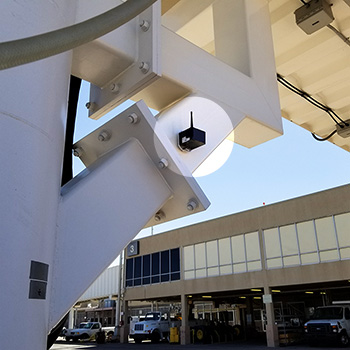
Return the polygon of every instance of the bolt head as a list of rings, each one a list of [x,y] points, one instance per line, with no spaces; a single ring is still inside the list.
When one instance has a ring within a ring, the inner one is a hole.
[[[192,199],[187,203],[187,210],[190,211],[194,211],[198,206],[198,204],[196,200]]]
[[[132,114],[128,115],[128,120],[130,124],[136,124],[138,123],[140,119],[138,115],[135,113],[130,113]]]
[[[81,157],[83,153],[83,149],[80,147],[76,147],[78,148],[73,149],[73,155],[77,157]]]
[[[116,93],[118,93],[120,89],[120,85],[116,83],[112,83],[111,85],[110,83],[110,88],[111,92]]]
[[[158,222],[162,221],[166,217],[164,212],[161,210],[159,211],[155,214],[154,219],[157,223]]]
[[[102,142],[107,141],[110,139],[111,135],[108,131],[104,130],[98,135],[98,140]]]
[[[148,31],[148,30],[150,27],[150,22],[146,20],[142,20],[140,23],[140,27],[144,32]]]
[[[88,110],[92,112],[96,110],[97,105],[93,102],[87,102],[85,105]]]
[[[139,70],[140,69],[142,73],[146,74],[149,70],[150,69],[149,64],[145,62],[141,62],[139,66]]]
[[[159,160],[158,165],[158,166],[160,169],[164,169],[168,167],[169,163],[167,159],[163,158]]]

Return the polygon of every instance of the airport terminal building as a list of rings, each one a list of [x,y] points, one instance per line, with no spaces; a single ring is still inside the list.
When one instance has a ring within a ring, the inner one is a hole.
[[[350,195],[350,184],[340,187],[227,216],[134,241],[134,250],[126,256],[123,283],[123,299],[122,318],[125,322],[131,316],[140,315],[155,308],[174,312],[182,315],[181,344],[194,341],[191,323],[195,320],[205,320],[213,324],[224,323],[231,326],[238,324],[247,337],[263,333],[269,346],[291,342],[302,336],[302,325],[312,314],[315,307],[329,304],[335,301],[350,300]],[[110,321],[114,322],[113,304],[91,309],[91,299],[116,297],[116,267],[107,270],[83,296],[75,313],[90,318],[101,318],[102,312],[109,312]],[[122,336],[122,340],[127,341],[128,323],[124,322]],[[90,299],[90,309],[81,307],[86,304]],[[108,284],[111,289],[106,291]]]

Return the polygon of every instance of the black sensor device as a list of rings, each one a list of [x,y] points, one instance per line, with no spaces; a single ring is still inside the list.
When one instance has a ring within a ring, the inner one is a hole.
[[[190,152],[190,151],[206,144],[206,132],[202,130],[194,128],[193,123],[193,114],[192,110],[190,114],[191,116],[191,123],[190,128],[187,129],[179,133],[179,146],[182,151]]]

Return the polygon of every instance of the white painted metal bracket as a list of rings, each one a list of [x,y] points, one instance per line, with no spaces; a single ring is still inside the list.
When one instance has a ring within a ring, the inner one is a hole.
[[[231,119],[231,124],[234,131],[234,142],[248,147],[252,147],[282,134],[282,125],[276,77],[269,11],[266,0],[222,0],[218,1],[204,0],[196,8],[191,0],[179,0],[169,12],[164,14],[160,25],[159,2],[152,8],[151,25],[149,30],[138,35],[139,56],[132,67],[113,79],[112,84],[101,88],[91,87],[90,102],[96,109],[89,114],[93,118],[98,118],[129,97],[136,101],[143,99],[149,107],[159,111],[165,110],[192,93],[213,101],[222,107]],[[192,20],[188,14],[193,12],[193,16],[202,16],[201,9],[213,11],[216,57],[181,35],[185,32],[192,37],[197,36],[196,40],[203,41],[207,28],[211,24],[206,21]],[[146,73],[147,77],[142,77],[140,62],[145,62],[143,55],[152,62],[151,69]],[[109,87],[118,86],[119,92],[114,94]],[[227,130],[226,135],[230,134],[232,130]],[[227,13],[234,13],[233,17]],[[148,56],[151,51],[153,57]]]
[[[98,119],[121,103],[129,99],[159,78],[161,72],[159,56],[160,48],[160,1],[149,8],[134,19],[115,31],[93,42],[77,48],[73,52],[73,74],[80,76],[91,83],[90,88],[90,102],[87,106],[89,110],[89,118]],[[83,18],[88,14],[81,14]]]
[[[157,127],[157,121],[143,101],[140,101],[135,104],[114,118],[79,141],[73,146],[75,154],[79,156],[83,163],[88,167],[92,165],[96,161],[132,138],[137,139],[142,145],[172,190],[173,194],[172,198],[161,208],[161,213],[150,220],[145,227],[151,226],[188,215],[197,212],[205,210],[210,204],[208,200],[192,176],[191,172],[184,163],[177,151],[173,146],[168,137],[161,127]]]
[[[160,128],[156,128],[156,120],[142,100],[135,104],[75,144],[74,151],[88,167],[63,187],[57,222],[57,234],[55,244],[55,260],[53,266],[53,280],[51,286],[50,327],[53,327],[86,289],[113,260],[118,253],[131,241],[142,228],[160,223],[204,210],[209,206],[209,202],[187,168],[182,163],[169,140]],[[76,261],[84,264],[85,268],[75,268]],[[94,258],[85,260],[89,252],[93,253]]]
[[[59,206],[55,244],[55,254],[51,285],[50,327],[53,327],[91,284],[108,266],[122,250],[135,236],[163,205],[172,197],[173,193],[161,174],[140,143],[132,138],[96,161],[76,177],[64,186]]]

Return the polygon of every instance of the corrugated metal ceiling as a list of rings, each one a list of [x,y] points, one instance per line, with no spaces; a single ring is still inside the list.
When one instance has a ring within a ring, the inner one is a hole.
[[[276,69],[279,74],[294,86],[305,92],[324,105],[332,109],[343,121],[350,120],[350,46],[339,37],[336,33],[326,26],[309,35],[304,32],[296,23],[294,12],[304,4],[308,4],[311,0],[266,0],[269,4],[275,53]],[[279,83],[280,100],[283,117],[308,130],[320,138],[324,138],[332,133],[336,128],[336,122],[324,111],[307,102],[304,98],[295,94]],[[344,35],[345,41],[350,35],[350,0],[317,0],[321,3],[324,1],[331,5],[334,18],[331,24],[335,29]],[[209,29],[208,20],[206,19],[207,25],[200,28],[206,28],[206,32],[201,29],[199,34],[193,30],[188,32],[191,36],[199,35],[201,40],[196,39],[196,45],[215,55],[214,51],[214,33],[208,34]],[[179,4],[188,1],[188,7],[194,6],[194,13],[201,11],[198,5],[208,6],[216,0],[162,0],[163,14]],[[350,152],[350,137],[344,138],[336,133],[327,140]],[[199,44],[203,37],[211,43],[204,45]],[[175,31],[181,35],[181,28]],[[185,38],[193,42],[190,38]]]
[[[269,3],[275,52],[276,66],[277,72],[295,86],[304,91],[323,104],[335,111],[338,116],[345,120],[350,119],[350,47],[328,27],[320,29],[312,34],[308,35],[296,24],[294,11],[304,4],[299,0],[270,0]],[[280,84],[279,89],[282,114],[285,118],[323,138],[330,134],[336,128],[335,123],[325,111],[321,110],[309,103],[304,99]],[[346,37],[350,37],[350,6],[343,0],[333,0],[329,1],[335,20],[330,24]],[[328,140],[345,150],[350,151],[350,137],[344,138],[335,134]]]

